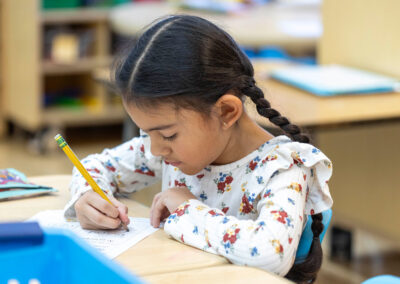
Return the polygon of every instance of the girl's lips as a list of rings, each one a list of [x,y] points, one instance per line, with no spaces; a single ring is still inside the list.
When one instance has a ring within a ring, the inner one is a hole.
[[[167,163],[172,165],[172,166],[176,167],[182,163],[180,162],[174,162],[166,161]]]

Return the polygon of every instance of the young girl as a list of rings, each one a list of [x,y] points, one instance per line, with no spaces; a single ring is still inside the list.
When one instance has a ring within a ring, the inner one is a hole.
[[[155,228],[165,219],[164,230],[178,241],[225,257],[233,263],[258,267],[298,281],[313,281],[321,264],[322,252],[318,237],[322,229],[321,212],[331,207],[332,201],[327,184],[332,172],[331,162],[322,152],[308,143],[309,139],[294,125],[272,108],[255,82],[252,64],[228,34],[213,24],[199,17],[181,15],[164,18],[149,27],[115,68],[115,83],[123,97],[124,106],[132,119],[143,131],[142,135],[113,149],[106,149],[100,154],[88,156],[84,161],[84,165],[117,206],[113,207],[92,191],[79,173],[75,169],[71,186],[72,199],[66,207],[66,217],[77,216],[83,228],[117,228],[121,221],[128,223],[127,207],[111,196],[115,192],[133,192],[162,179],[162,192],[155,196],[151,209],[151,223]],[[310,254],[304,263],[293,266],[297,248],[308,215],[313,215],[314,240]],[[242,105],[246,96],[256,104],[258,113],[279,127],[287,134],[275,137],[251,120]]]

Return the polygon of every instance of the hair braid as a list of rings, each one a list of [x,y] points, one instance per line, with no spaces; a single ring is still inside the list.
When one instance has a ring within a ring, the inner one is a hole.
[[[290,123],[290,122],[286,117],[281,115],[278,111],[272,108],[269,102],[265,99],[263,91],[255,85],[255,80],[251,77],[246,76],[244,84],[242,88],[242,93],[249,97],[255,103],[257,111],[259,114],[269,119],[270,122],[279,127],[293,139],[294,141],[306,143],[310,143],[310,140],[305,134],[301,133],[301,129],[296,125]]]
[[[283,116],[276,110],[272,108],[269,102],[265,99],[263,91],[255,85],[255,81],[251,76],[246,76],[242,83],[241,93],[249,97],[255,103],[257,111],[259,114],[269,119],[273,124],[278,126],[295,141],[305,143],[310,143],[310,139],[305,134],[301,133],[301,129],[297,125],[291,124],[287,118]],[[302,262],[294,265],[285,277],[298,283],[313,283],[316,279],[317,273],[322,265],[322,249],[319,237],[324,227],[322,223],[322,213],[312,215],[312,222],[311,227],[313,234],[313,238],[309,252],[306,259]]]
[[[317,274],[322,264],[322,259],[323,253],[319,237],[324,227],[322,223],[322,214],[321,213],[312,215],[312,222],[311,226],[313,234],[313,238],[307,258],[302,262],[294,265],[285,277],[289,279],[298,283],[314,283],[316,279]]]

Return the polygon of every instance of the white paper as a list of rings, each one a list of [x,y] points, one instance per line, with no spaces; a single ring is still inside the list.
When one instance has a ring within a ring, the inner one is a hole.
[[[148,218],[134,218],[130,217],[129,232],[127,232],[123,229],[111,230],[90,230],[82,229],[78,221],[68,221],[64,218],[62,210],[50,210],[48,211],[43,211],[33,216],[29,221],[37,221],[43,227],[48,227],[65,229],[70,230],[110,258],[114,258],[146,237],[158,230],[152,227]]]

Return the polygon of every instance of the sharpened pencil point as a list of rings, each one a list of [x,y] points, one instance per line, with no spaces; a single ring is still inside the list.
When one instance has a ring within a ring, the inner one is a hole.
[[[122,225],[124,229],[128,232],[129,232],[129,230],[128,226],[124,223],[122,221]]]

